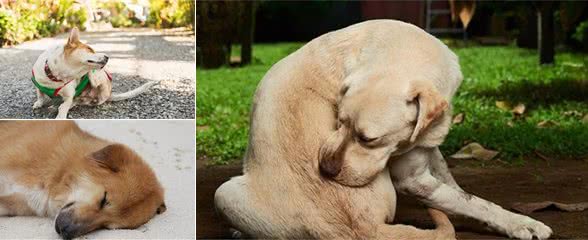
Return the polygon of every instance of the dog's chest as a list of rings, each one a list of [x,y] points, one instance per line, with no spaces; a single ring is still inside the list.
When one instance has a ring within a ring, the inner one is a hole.
[[[31,215],[46,216],[50,215],[49,202],[49,198],[47,193],[41,189],[30,188],[17,184],[11,176],[0,171],[0,215]]]

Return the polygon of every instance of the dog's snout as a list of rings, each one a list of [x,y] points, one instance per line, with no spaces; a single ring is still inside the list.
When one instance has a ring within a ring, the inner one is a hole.
[[[106,55],[104,55],[103,59],[105,60],[102,60],[106,63],[107,61],[108,63],[109,57]]]
[[[72,212],[70,211],[62,211],[57,217],[55,221],[55,229],[58,234],[64,239],[71,239],[75,237],[77,231],[75,225],[72,220]]]
[[[72,208],[70,208],[73,204],[73,202],[64,206],[61,211],[58,215],[55,220],[55,229],[58,234],[64,239],[72,239],[81,235],[88,231],[87,225],[82,222],[77,221],[74,216],[74,212]]]

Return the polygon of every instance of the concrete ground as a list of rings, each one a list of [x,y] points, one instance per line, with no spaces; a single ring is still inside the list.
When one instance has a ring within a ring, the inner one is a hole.
[[[91,46],[95,51],[109,54],[110,60],[105,68],[113,74],[113,92],[124,92],[137,87],[149,81],[161,81],[148,91],[138,97],[124,101],[107,103],[97,107],[87,106],[77,106],[71,109],[68,118],[75,119],[151,119],[157,118],[170,119],[193,119],[195,115],[195,61],[194,32],[183,28],[156,30],[147,28],[129,29],[111,29],[81,33],[81,39]],[[8,48],[0,48],[0,118],[15,118],[19,119],[36,118],[55,118],[57,110],[56,106],[51,108],[46,107],[33,111],[32,106],[36,98],[34,86],[31,81],[31,70],[34,63],[40,54],[49,47],[58,44],[66,44],[67,33],[56,36],[32,41]],[[55,101],[54,106],[58,105],[61,101]]]
[[[141,227],[131,230],[100,230],[82,237],[82,239],[191,239],[195,238],[195,162],[195,124],[193,120],[144,120],[140,121],[130,120],[77,120],[78,124],[84,129],[97,136],[113,141],[128,145],[143,157],[153,169],[165,190],[165,200],[167,207],[167,211],[157,216]],[[0,222],[0,239],[55,239],[60,237],[55,231],[53,219],[34,217],[1,217]]]

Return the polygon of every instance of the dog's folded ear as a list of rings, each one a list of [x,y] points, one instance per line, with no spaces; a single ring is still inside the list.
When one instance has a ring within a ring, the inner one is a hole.
[[[97,151],[90,154],[88,158],[95,163],[100,167],[107,169],[113,172],[119,172],[125,162],[125,159],[129,156],[130,149],[124,145],[120,144],[111,144]]]
[[[67,45],[74,45],[78,43],[79,43],[79,31],[77,27],[74,27],[71,31],[69,35]]]
[[[416,102],[418,111],[417,112],[417,122],[414,130],[410,138],[410,142],[414,142],[419,134],[431,124],[434,120],[443,115],[444,111],[448,110],[448,103],[442,95],[436,90],[434,86],[424,83],[417,83],[412,86],[409,95],[408,101]]]

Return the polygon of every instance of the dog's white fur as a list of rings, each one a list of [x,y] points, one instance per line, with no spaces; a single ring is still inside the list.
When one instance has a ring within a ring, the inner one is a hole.
[[[528,217],[509,212],[492,203],[466,193],[455,183],[438,149],[449,129],[451,116],[449,103],[462,80],[458,59],[442,42],[413,25],[391,20],[374,20],[354,25],[319,37],[277,63],[270,69],[259,85],[254,98],[248,151],[245,157],[244,174],[223,184],[216,192],[215,203],[220,212],[238,229],[258,237],[303,238],[400,238],[404,229],[390,229],[399,225],[385,225],[394,218],[396,199],[394,185],[402,192],[416,196],[431,207],[481,220],[497,230],[512,237],[528,239],[534,236],[542,239],[550,236],[551,228]],[[439,232],[428,237],[450,237]],[[412,228],[413,233],[420,231]]]
[[[109,57],[106,54],[93,52],[89,46],[80,42],[78,28],[73,28],[69,36],[66,44],[51,47],[42,53],[38,58],[33,66],[33,70],[35,74],[36,81],[43,86],[54,89],[62,86],[67,82],[72,81],[60,90],[58,95],[62,97],[63,101],[59,108],[57,119],[65,119],[70,108],[75,105],[74,99],[76,91],[76,87],[80,84],[82,75],[89,74],[90,88],[83,92],[79,99],[80,104],[89,105],[99,105],[107,101],[119,101],[134,97],[144,92],[151,86],[157,83],[156,81],[149,82],[139,87],[128,92],[117,94],[112,94],[112,85],[104,69]],[[43,93],[38,89],[36,89],[37,99],[33,105],[33,109],[39,108],[49,102],[51,98]],[[45,62],[47,62],[54,76],[62,82],[57,82],[51,81],[44,72]],[[67,47],[73,48],[68,52]]]

